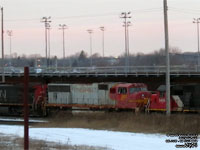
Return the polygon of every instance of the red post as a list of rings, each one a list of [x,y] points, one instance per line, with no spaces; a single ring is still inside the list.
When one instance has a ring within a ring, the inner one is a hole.
[[[29,83],[29,69],[28,67],[24,67],[24,150],[28,150],[29,148],[29,125],[28,127],[29,123],[28,125],[29,120],[29,116],[28,103],[28,93],[29,89],[28,91],[29,87],[28,85]]]

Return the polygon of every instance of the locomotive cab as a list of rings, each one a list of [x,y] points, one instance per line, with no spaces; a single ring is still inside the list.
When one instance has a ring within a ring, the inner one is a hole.
[[[109,94],[110,98],[116,101],[116,107],[119,108],[124,108],[133,109],[140,108],[144,108],[145,104],[146,106],[148,102],[151,94],[147,91],[147,87],[145,84],[141,83],[127,83],[123,84],[119,84],[111,88],[110,87],[110,92]]]

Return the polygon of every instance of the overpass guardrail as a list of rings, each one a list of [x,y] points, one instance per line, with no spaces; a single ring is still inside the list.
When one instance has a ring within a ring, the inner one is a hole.
[[[151,74],[155,75],[164,74],[166,71],[166,66],[128,66],[130,67],[124,66],[116,66],[102,67],[98,67],[92,66],[94,67],[39,67],[41,68],[35,67],[30,67],[29,70],[30,74],[36,74],[53,75],[57,75],[64,74],[62,75],[79,74],[86,74],[84,75],[94,74],[98,75],[105,74],[113,74],[117,75],[130,74],[139,74],[137,75],[144,74]],[[200,76],[200,66],[193,66],[183,65],[180,65],[176,66],[171,66],[170,69],[170,73],[173,74],[196,74],[194,75],[199,74]],[[4,73],[6,75],[11,75],[16,74],[20,75],[24,73],[24,68],[22,67],[4,67]],[[0,74],[2,74],[3,73],[3,69],[1,66],[0,70]]]

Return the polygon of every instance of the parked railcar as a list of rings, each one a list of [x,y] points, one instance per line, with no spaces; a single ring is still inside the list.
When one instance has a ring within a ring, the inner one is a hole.
[[[22,113],[23,99],[23,85],[17,84],[0,84],[0,109],[3,111],[0,111],[4,113],[8,113],[12,114],[13,113],[18,114]],[[29,99],[28,103],[30,106],[33,102],[33,89],[31,88],[29,88],[29,92],[28,99]]]
[[[23,102],[23,91],[22,86],[18,85],[6,84],[1,84],[0,87],[0,103],[3,104],[11,104],[13,103],[18,104]]]
[[[200,85],[198,84],[188,84],[186,85],[173,85],[171,88],[171,93],[174,95],[178,95],[182,101],[183,102],[185,111],[193,111],[200,110]]]
[[[48,84],[48,102],[47,107],[67,107],[92,108],[96,108],[100,109],[105,108],[114,108],[115,104],[115,101],[111,100],[109,97],[109,89],[116,83],[103,83],[83,84],[60,84],[50,83],[52,84]]]

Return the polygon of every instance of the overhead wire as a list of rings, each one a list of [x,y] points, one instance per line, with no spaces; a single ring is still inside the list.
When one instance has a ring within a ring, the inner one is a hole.
[[[194,9],[189,9],[181,8],[169,7],[169,10],[175,12],[187,14],[200,14],[200,10]]]
[[[89,18],[102,17],[106,17],[117,16],[122,12],[111,12],[109,13],[94,14],[90,15],[81,15],[73,16],[57,17],[51,17],[55,20],[60,20],[75,19],[79,18],[80,19]],[[131,12],[135,14],[136,13],[142,13],[157,12],[162,11],[162,8],[161,7],[157,8],[143,9],[131,10]],[[41,20],[41,18],[33,18],[31,19],[7,19],[4,21],[9,22],[29,22]]]

